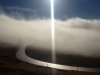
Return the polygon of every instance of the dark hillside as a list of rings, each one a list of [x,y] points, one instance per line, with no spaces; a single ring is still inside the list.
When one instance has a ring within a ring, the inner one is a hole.
[[[58,53],[56,53],[56,63],[59,64],[67,65],[71,66],[84,67],[96,68],[100,68],[100,58],[87,57],[83,57],[78,55],[66,55]],[[38,60],[49,62],[51,62],[52,58],[51,57],[51,51],[45,50],[41,50],[27,47],[26,49],[26,53],[28,56]]]
[[[0,75],[52,75],[52,68],[42,67],[33,65],[19,60],[20,59],[17,59],[15,55],[17,50],[19,49],[16,47],[0,47]],[[57,69],[57,71],[56,69],[57,75],[100,75],[99,73],[95,73],[85,72],[74,71],[60,70]]]

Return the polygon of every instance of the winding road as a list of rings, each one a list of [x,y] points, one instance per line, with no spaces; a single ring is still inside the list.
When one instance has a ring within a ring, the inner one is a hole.
[[[25,52],[26,46],[28,45],[24,45],[20,47],[16,54],[17,58],[25,62],[29,62],[28,63],[40,66],[48,67],[53,68],[67,70],[73,70],[78,71],[76,70],[80,71],[93,72],[100,73],[100,69],[89,68],[77,67],[64,65],[56,64],[46,62],[37,60],[27,56]]]

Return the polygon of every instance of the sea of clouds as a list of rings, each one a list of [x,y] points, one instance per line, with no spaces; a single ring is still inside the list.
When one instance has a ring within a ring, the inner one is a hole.
[[[87,56],[99,57],[100,55],[100,20],[98,19],[94,19],[90,20],[88,19],[84,19],[76,17],[77,18],[71,18],[63,21],[61,20],[55,20],[55,45],[56,51],[61,53],[68,54],[76,54],[80,55]],[[6,15],[3,11],[0,15],[0,42],[9,43],[16,45],[20,45],[20,46],[26,43],[32,42],[32,44],[31,45],[36,48],[43,50],[43,49],[47,50],[51,50],[52,42],[51,44],[52,39],[51,32],[51,20],[49,19],[34,19],[26,20],[22,17],[19,18],[21,19],[16,19],[15,17]]]

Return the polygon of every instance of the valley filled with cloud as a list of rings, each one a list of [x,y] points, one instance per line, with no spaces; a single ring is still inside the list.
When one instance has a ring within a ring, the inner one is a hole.
[[[84,56],[99,57],[100,57],[100,24],[100,20],[98,19],[83,19],[78,17],[74,17],[63,21],[64,20],[59,20],[55,19],[55,45],[56,51],[61,53],[68,54],[75,54]],[[51,32],[51,20],[49,19],[31,19],[27,20],[20,16],[20,19],[16,19],[15,17],[7,15],[1,9],[2,13],[0,15],[0,42],[10,43],[16,45],[22,45],[26,43],[32,42],[31,46],[38,48],[42,50],[44,49],[47,50],[51,50],[51,39],[52,41]]]

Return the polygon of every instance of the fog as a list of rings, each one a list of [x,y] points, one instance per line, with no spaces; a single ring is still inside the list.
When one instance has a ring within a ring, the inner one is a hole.
[[[99,57],[100,55],[100,20],[98,19],[91,20],[87,19],[84,19],[76,17],[77,18],[71,18],[64,21],[59,20],[55,20],[55,45],[56,51],[61,53],[68,54],[75,54],[84,56]],[[35,19],[25,20],[25,19],[21,17],[20,19],[16,19],[12,16],[8,16],[3,13],[1,14],[0,15],[0,42],[9,43],[16,45],[20,45],[20,46],[26,43],[32,42],[31,46],[32,46],[41,50],[45,49],[46,50],[51,50],[51,20],[49,19]]]

